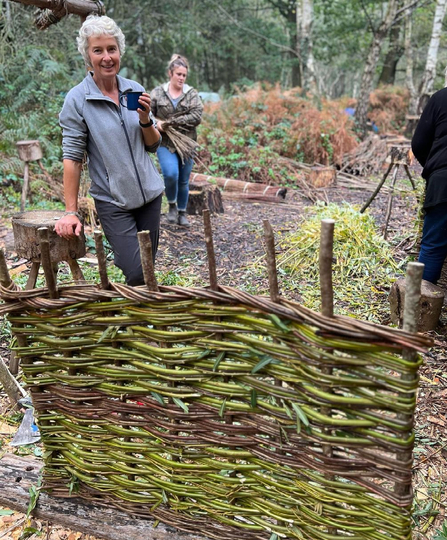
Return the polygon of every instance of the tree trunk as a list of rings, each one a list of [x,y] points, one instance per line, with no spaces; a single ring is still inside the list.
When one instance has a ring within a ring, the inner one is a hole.
[[[402,48],[400,40],[401,26],[400,24],[395,24],[390,31],[389,47],[386,55],[381,74],[379,78],[379,84],[387,85],[387,84],[391,85],[395,84],[396,68],[404,49]]]
[[[406,69],[406,85],[410,95],[410,99],[408,113],[411,116],[416,115],[418,98],[415,86],[414,87],[413,70],[413,59],[414,57],[412,43],[412,19],[414,10],[412,9],[407,12],[405,20],[405,47]]]
[[[6,0],[6,12],[5,17],[8,26],[12,24],[11,11],[10,1],[8,0]]]
[[[365,65],[359,94],[357,102],[355,117],[356,122],[361,132],[366,135],[367,118],[370,94],[373,88],[374,76],[375,71],[384,40],[388,34],[395,19],[398,4],[398,0],[389,0],[386,15],[379,27],[373,33],[373,38]]]
[[[420,114],[425,106],[433,90],[433,87],[436,74],[436,67],[443,22],[445,16],[447,4],[447,0],[437,0],[431,38],[427,54],[427,57],[424,74],[420,86],[418,108],[417,112]]]
[[[312,25],[313,23],[313,0],[297,0],[296,5],[297,42],[298,51],[298,55],[301,59],[302,86],[304,90],[310,90],[314,95],[318,93],[315,71],[315,63],[313,55]]]

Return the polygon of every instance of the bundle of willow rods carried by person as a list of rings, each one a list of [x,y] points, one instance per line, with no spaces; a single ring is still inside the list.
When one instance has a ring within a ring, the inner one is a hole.
[[[198,143],[194,140],[177,129],[170,125],[169,121],[165,121],[163,126],[164,132],[168,137],[171,141],[183,164],[190,159],[194,160],[196,158],[197,154]]]

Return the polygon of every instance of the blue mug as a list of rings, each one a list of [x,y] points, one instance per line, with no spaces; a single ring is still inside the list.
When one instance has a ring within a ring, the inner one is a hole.
[[[142,94],[142,92],[138,91],[132,91],[126,93],[127,102],[127,106],[128,110],[132,110],[136,111],[139,108],[143,110],[145,110],[145,106],[144,108],[138,101]]]

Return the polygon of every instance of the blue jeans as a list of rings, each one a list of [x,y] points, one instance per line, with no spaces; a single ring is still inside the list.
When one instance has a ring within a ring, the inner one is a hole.
[[[177,203],[178,211],[186,211],[189,193],[189,179],[193,165],[193,159],[188,159],[183,165],[180,158],[177,153],[173,153],[166,147],[160,146],[157,151],[157,155],[161,168],[165,184],[165,193],[169,203]]]
[[[447,201],[426,209],[424,220],[422,237],[419,257],[418,261],[425,264],[423,275],[423,279],[436,284],[440,276],[444,261],[447,256]]]

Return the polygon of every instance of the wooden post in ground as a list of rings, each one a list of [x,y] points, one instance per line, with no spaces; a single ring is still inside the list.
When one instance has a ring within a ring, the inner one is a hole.
[[[47,286],[49,292],[49,296],[52,300],[58,298],[57,286],[56,281],[56,276],[54,271],[54,267],[51,258],[49,238],[49,233],[48,228],[44,227],[38,228],[38,232],[40,243],[41,259],[41,263],[44,270],[45,277]]]
[[[37,161],[43,158],[43,154],[38,140],[28,140],[26,141],[18,141],[16,144],[20,159],[25,162],[24,172],[24,176],[21,199],[21,211],[23,212],[25,208],[26,202],[29,192],[29,163],[32,161]]]
[[[333,302],[333,281],[332,277],[333,251],[335,220],[331,219],[323,219],[321,222],[319,262],[321,305],[321,310],[323,315],[327,317],[333,317],[334,313]],[[323,454],[330,459],[333,455],[332,448],[330,444],[322,444]],[[332,375],[333,371],[332,367],[324,366],[320,369],[324,375]],[[331,414],[330,408],[326,407],[321,407],[321,413],[327,416]],[[328,533],[337,537],[337,530],[333,527],[328,527]],[[325,476],[330,482],[334,479],[333,475],[325,474]],[[325,428],[322,430],[327,434],[331,435],[331,429]]]
[[[110,284],[107,273],[106,258],[102,239],[103,237],[101,231],[95,231],[94,236],[96,251],[98,262],[98,267],[100,278],[101,288],[106,290],[110,288]]]
[[[149,290],[154,291],[159,291],[158,286],[154,270],[153,259],[153,252],[151,240],[149,231],[141,231],[137,233],[137,236],[140,248],[140,254],[143,273],[145,283]]]
[[[205,238],[209,271],[210,285],[211,290],[218,291],[218,286],[215,254],[213,240],[212,230],[210,218],[210,211],[210,209],[203,210],[203,215]]]
[[[270,297],[273,302],[278,302],[280,297],[279,292],[278,281],[277,276],[276,261],[275,246],[274,239],[273,230],[268,220],[263,220],[264,233],[264,237],[266,246],[266,253],[269,283]]]
[[[421,286],[424,264],[417,262],[408,263],[406,277],[406,289],[403,322],[403,330],[409,332],[416,333],[418,325],[420,309]],[[408,478],[402,482],[396,481],[394,487],[396,495],[409,497],[411,494],[411,469],[408,474]],[[413,453],[411,449],[397,454],[397,456],[400,462],[404,463],[411,462],[413,458]],[[408,361],[415,362],[417,358],[417,352],[412,350],[404,350],[402,354],[403,359]],[[401,376],[403,381],[412,381],[418,377],[418,373],[408,373]],[[406,422],[410,421],[413,427],[415,417],[399,413],[398,418]],[[402,393],[402,398],[408,400],[412,398],[412,395]],[[402,433],[402,438],[408,438],[411,434],[410,432]]]
[[[321,306],[322,314],[328,317],[333,317],[333,293],[332,274],[333,252],[333,247],[334,229],[335,221],[332,219],[325,219],[321,221],[320,245],[319,262],[321,301]]]
[[[8,368],[0,357],[0,382],[8,397],[12,405],[15,405],[21,397],[16,381],[12,374],[12,370],[8,370]],[[0,248],[0,284],[6,288],[10,288],[13,284],[9,274],[6,261],[3,250]],[[15,369],[15,364],[12,369]],[[17,373],[16,369],[15,373]]]

